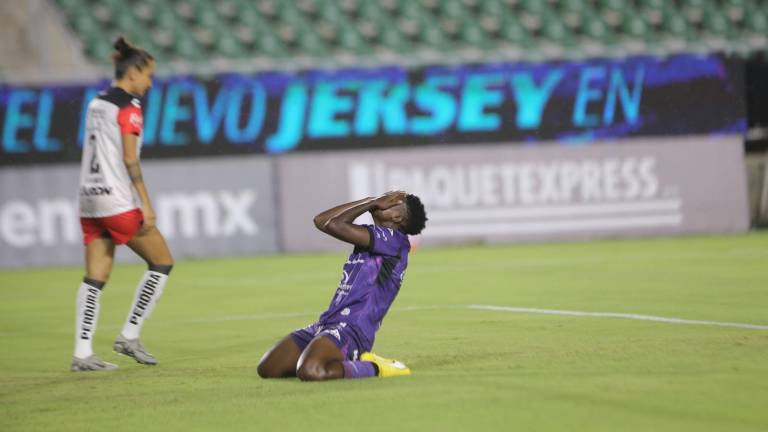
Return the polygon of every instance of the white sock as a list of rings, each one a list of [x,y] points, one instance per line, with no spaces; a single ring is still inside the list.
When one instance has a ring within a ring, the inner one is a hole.
[[[85,279],[78,290],[76,304],[75,350],[73,355],[79,358],[87,358],[93,354],[92,345],[92,340],[95,333],[98,319],[100,304],[99,300],[104,283],[88,279]]]
[[[161,295],[168,277],[167,274],[151,270],[147,270],[144,275],[137,288],[132,307],[122,330],[122,335],[128,339],[135,339],[139,337],[141,328],[144,322],[148,318],[155,307]]]

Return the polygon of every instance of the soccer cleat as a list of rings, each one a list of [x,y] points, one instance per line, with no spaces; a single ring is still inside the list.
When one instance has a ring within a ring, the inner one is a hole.
[[[156,365],[157,361],[153,355],[147,352],[138,338],[134,339],[128,339],[119,334],[113,345],[113,349],[116,353],[126,355],[132,357],[139,363],[149,365]]]
[[[406,376],[411,374],[410,370],[406,365],[399,361],[385,358],[370,352],[366,352],[360,356],[360,360],[374,363],[378,369],[378,376],[383,378],[387,377]]]
[[[106,371],[118,369],[117,365],[104,361],[95,355],[91,355],[91,356],[84,358],[73,357],[71,368],[71,372],[90,371]]]

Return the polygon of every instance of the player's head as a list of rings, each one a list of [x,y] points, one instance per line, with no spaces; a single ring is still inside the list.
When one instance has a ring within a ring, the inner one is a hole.
[[[412,235],[418,235],[425,227],[427,219],[428,220],[425,209],[419,197],[409,193],[406,197],[405,207],[406,205],[406,213],[405,218],[401,226],[401,230],[407,234]]]
[[[420,198],[412,194],[407,194],[404,202],[383,210],[377,210],[372,213],[374,220],[377,225],[388,226],[398,229],[409,235],[416,235],[421,233],[425,226],[427,219],[426,213]]]
[[[148,89],[152,87],[152,80],[155,69],[155,62],[153,57],[146,51],[129,43],[124,37],[120,36],[115,42],[113,46],[115,50],[113,57],[113,61],[115,66],[115,79],[127,87],[129,92],[140,96],[144,95]]]

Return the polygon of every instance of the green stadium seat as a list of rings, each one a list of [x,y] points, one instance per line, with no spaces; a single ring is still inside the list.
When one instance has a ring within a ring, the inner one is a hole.
[[[206,57],[205,53],[197,43],[187,35],[182,33],[177,35],[173,48],[176,54],[184,60],[196,62],[199,61],[204,61]]]
[[[231,58],[242,58],[247,57],[248,53],[231,33],[222,33],[215,43],[216,53]]]
[[[746,28],[750,31],[756,34],[764,36],[768,35],[768,13],[764,10],[753,10],[747,15],[746,20]]]
[[[570,12],[581,13],[587,7],[589,7],[587,2],[584,0],[564,0],[558,3],[564,12]]]
[[[682,15],[669,13],[664,16],[661,27],[662,31],[666,32],[666,34],[674,38],[688,40],[695,38],[695,34],[688,22]]]
[[[255,42],[257,37],[258,37],[259,33],[255,28],[248,26],[244,26],[240,25],[233,28],[233,33],[237,41],[248,51],[252,50],[255,46]]]
[[[69,16],[75,16],[81,12],[81,11],[86,9],[86,8],[82,0],[57,0],[57,3],[62,10]]]
[[[479,6],[479,10],[481,14],[488,15],[496,16],[500,18],[509,12],[509,8],[501,1],[497,0],[483,0]]]
[[[645,2],[639,2],[637,10],[638,15],[642,16],[648,25],[657,29],[661,26],[665,16],[670,13],[676,13],[672,10],[673,6],[671,2],[666,2],[662,0],[650,0]],[[652,32],[655,29],[651,29]]]
[[[401,9],[399,9],[396,15],[398,19],[419,20],[423,18],[427,13],[423,11],[421,7],[416,3],[409,3],[410,6],[406,6]]]
[[[746,0],[725,0],[725,3],[723,7],[726,16],[728,16],[732,21],[734,20],[743,21],[750,8],[750,3]]]
[[[271,32],[271,27],[268,20],[267,20],[254,8],[246,8],[241,11],[235,19],[243,25],[252,27],[257,30],[262,31],[266,30]]]
[[[688,8],[703,9],[709,6],[710,4],[710,0],[680,0],[681,7],[684,8]]]
[[[202,27],[213,29],[217,29],[224,24],[220,18],[216,11],[211,8],[207,8],[202,10],[199,10],[195,18],[196,24]]]
[[[318,57],[329,55],[329,50],[322,41],[322,38],[313,31],[305,31],[300,33],[299,32],[298,42],[298,46],[302,53]]]
[[[522,0],[521,5],[522,10],[531,14],[541,16],[545,14],[548,10],[547,2],[539,0]]]
[[[672,7],[673,2],[666,0],[645,0],[637,3],[638,7],[650,8],[659,10],[663,9],[667,9]]]
[[[292,2],[279,2],[280,7],[278,13],[279,19],[283,22],[287,24],[296,26],[299,29],[303,29],[305,22],[304,18],[301,12],[294,6]]]
[[[386,13],[378,4],[378,2],[366,1],[360,4],[359,15],[362,20],[369,20],[378,22]]]
[[[179,20],[175,14],[169,9],[161,9],[156,12],[155,18],[155,24],[157,28],[164,29],[171,29],[175,28],[180,25]]]
[[[159,51],[150,37],[146,33],[139,30],[135,30],[128,34],[127,35],[128,39],[134,44],[144,49],[154,56],[154,53]]]
[[[169,1],[167,0],[139,0],[139,2],[150,7],[151,8],[156,10],[157,9],[164,6],[168,6]]]
[[[158,8],[154,4],[144,1],[140,2],[132,9],[137,18],[141,23],[142,26],[150,26],[153,20]]]
[[[461,19],[465,17],[466,13],[462,4],[457,0],[442,0],[439,11],[442,16],[448,17],[456,19]]]
[[[502,23],[500,31],[500,35],[503,41],[511,44],[515,46],[526,46],[530,44],[530,36],[528,32],[516,18],[506,17]]]
[[[273,34],[268,33],[257,39],[256,44],[257,52],[271,57],[278,58],[287,56],[288,54],[287,50]]]
[[[583,17],[584,22],[582,30],[583,34],[592,40],[606,46],[614,45],[616,42],[614,34],[608,25],[604,22],[600,16],[596,15]]]
[[[581,55],[580,46],[590,47],[584,51],[596,55],[601,46],[620,54],[623,46],[636,48],[641,41],[649,52],[656,52],[657,47],[677,51],[731,50],[746,56],[755,51],[766,51],[764,40],[768,34],[768,9],[764,0],[379,0],[134,0],[129,4],[122,0],[54,0],[68,20],[69,27],[82,39],[86,56],[100,63],[107,63],[111,54],[110,38],[122,32],[136,43],[161,57],[197,61],[210,57],[242,58],[254,55],[277,58],[300,55],[326,59],[337,51],[365,57],[386,50],[405,55],[422,46],[449,53],[458,46],[471,46],[492,56],[497,48],[515,46],[525,50],[525,57],[538,58],[544,55]],[[551,50],[551,45],[562,46],[565,50]]]
[[[445,47],[448,43],[448,39],[438,27],[430,25],[422,25],[421,28],[420,37],[420,41],[424,44],[434,48],[441,48]]]
[[[563,22],[553,16],[548,15],[544,22],[541,33],[546,39],[559,45],[567,47],[572,47],[575,45],[575,41]]]
[[[111,26],[114,18],[114,11],[110,8],[105,5],[95,5],[91,12],[96,21],[102,26],[107,27]]]
[[[346,18],[344,14],[335,2],[326,0],[321,3],[319,10],[319,17],[324,21],[333,24],[338,25],[341,23],[346,22]]]
[[[624,34],[630,37],[638,39],[645,39],[651,34],[653,34],[653,30],[643,18],[635,15],[636,16],[625,16],[623,22]]]
[[[343,50],[357,54],[362,54],[370,52],[370,47],[359,32],[355,28],[348,24],[342,25],[339,37],[339,44]]]
[[[722,14],[713,10],[705,12],[704,19],[704,27],[711,35],[716,36],[730,37],[734,34],[734,30],[731,25],[730,21]]]
[[[383,28],[380,37],[380,41],[383,46],[393,51],[401,53],[411,52],[413,48],[397,30],[393,28]]]
[[[460,21],[459,28],[459,36],[462,42],[472,47],[487,49],[493,45],[486,36],[485,32],[472,20],[468,19],[464,19]]]
[[[114,30],[124,33],[129,33],[142,27],[140,22],[133,14],[129,13],[121,13],[116,16],[114,20],[113,27]]]
[[[631,3],[627,0],[600,0],[599,3],[601,8],[604,9],[621,12],[626,12],[629,7],[631,7]]]
[[[232,21],[239,13],[242,7],[241,3],[235,0],[217,0],[214,7],[216,11],[220,17],[226,20]]]
[[[75,31],[81,34],[87,39],[90,35],[95,34],[101,31],[101,28],[93,17],[89,15],[85,14],[77,14],[72,21],[72,25]]]
[[[91,59],[99,63],[110,63],[114,52],[112,45],[110,40],[96,36],[85,41],[86,49],[86,55]]]

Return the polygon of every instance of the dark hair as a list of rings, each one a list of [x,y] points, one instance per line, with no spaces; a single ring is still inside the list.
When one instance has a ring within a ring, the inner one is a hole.
[[[155,58],[146,51],[129,43],[122,35],[114,42],[113,46],[116,51],[113,55],[113,60],[115,67],[115,78],[120,79],[131,66],[135,66],[139,70],[146,66]]]
[[[411,194],[407,194],[406,198],[407,216],[405,225],[403,226],[403,230],[406,234],[413,235],[418,235],[423,230],[428,219],[426,215],[425,209],[419,197]]]

